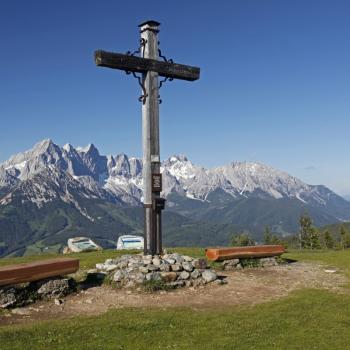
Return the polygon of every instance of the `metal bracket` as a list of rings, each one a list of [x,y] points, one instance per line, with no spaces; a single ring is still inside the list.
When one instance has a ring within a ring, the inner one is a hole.
[[[173,63],[173,60],[172,59],[168,59],[163,55],[162,54],[161,50],[162,49],[158,48],[158,53],[160,58],[161,58],[166,62]],[[160,41],[158,41],[158,46],[160,45]]]
[[[164,82],[165,83],[167,81],[171,81],[174,79],[172,78],[165,77],[165,78],[159,81],[159,90],[162,86]]]
[[[140,45],[138,49],[132,52],[127,50],[126,55],[132,56],[136,56],[134,55],[139,54],[141,53],[141,48],[142,50],[142,57],[144,58],[145,47],[147,42],[147,40],[143,38],[141,38],[140,41]]]
[[[148,93],[147,95],[146,89],[142,81],[142,77],[137,75],[136,74],[135,72],[125,71],[127,75],[132,74],[134,78],[138,79],[138,83],[142,89],[143,93],[138,99],[138,100],[144,104],[145,104]],[[135,54],[140,54],[142,49],[142,57],[144,57],[146,42],[147,44],[147,40],[143,38],[141,38],[140,41],[140,45],[138,49],[132,52],[127,50],[126,55],[133,56],[137,55]]]
[[[140,103],[141,101],[143,105],[144,103],[145,105],[146,99],[148,96],[146,89],[142,81],[142,77],[137,75],[135,72],[126,71],[126,73],[127,75],[132,74],[134,78],[136,78],[138,81],[138,83],[141,88],[143,92],[143,93],[138,99]]]
[[[163,59],[164,61],[169,63],[173,63],[173,59],[167,59],[166,56],[162,55],[161,49],[158,47],[158,52],[159,57]],[[159,86],[158,88],[160,89],[166,81],[171,81],[174,79],[172,78],[165,77],[165,78],[159,81]],[[162,102],[161,98],[160,100],[160,95],[158,96],[159,104],[163,103]],[[158,41],[158,46],[159,46],[160,45],[160,41]]]
[[[137,79],[139,84],[142,89],[143,94],[137,99],[145,105],[146,99],[148,96],[146,89],[142,81],[142,76],[137,75],[135,72],[127,71],[126,70],[126,74],[131,74]],[[137,54],[141,54],[141,50],[142,51],[142,55],[140,56],[144,57],[145,49],[146,43],[147,45],[147,40],[141,37],[140,41],[140,45],[138,49],[132,52],[127,50],[126,55],[133,56]],[[173,59],[167,59],[162,53],[160,48],[158,48],[158,53],[160,58],[169,63],[173,63]],[[159,81],[159,85],[158,90],[162,87],[165,82],[174,80],[171,78],[165,77],[165,78]],[[160,95],[158,95],[159,104],[161,104],[162,100],[160,99]],[[160,45],[160,43],[158,40],[158,45]]]

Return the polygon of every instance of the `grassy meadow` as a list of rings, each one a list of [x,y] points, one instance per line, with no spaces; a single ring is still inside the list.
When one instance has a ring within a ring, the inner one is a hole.
[[[337,294],[322,290],[300,290],[282,299],[249,307],[228,306],[225,310],[206,309],[198,310],[176,308],[164,310],[158,309],[113,309],[102,315],[91,317],[78,317],[66,320],[45,321],[30,325],[0,326],[0,349],[114,349],[277,349],[349,349],[350,309],[350,294]],[[289,258],[304,261],[315,261],[324,263],[325,265],[339,268],[349,276],[350,272],[350,250],[338,251],[303,252],[293,251],[285,255]],[[96,262],[100,262],[109,257],[113,257],[121,253],[114,251],[105,251],[96,253],[76,254],[81,260],[81,267],[91,268]],[[204,256],[204,250],[195,248],[178,248],[179,252],[196,256]],[[39,257],[27,257],[0,260],[0,265],[37,259]]]
[[[64,255],[55,253],[35,255],[31,255],[19,257],[9,258],[0,258],[0,266],[4,266],[12,264],[17,264],[38,261],[45,259],[55,258],[60,257],[69,257],[76,258],[80,260],[80,269],[90,269],[95,267],[96,263],[100,263],[104,261],[109,258],[115,258],[122,255],[127,254],[136,254],[141,252],[136,250],[131,250],[125,251],[121,250],[109,249],[110,250],[105,250],[93,252],[77,253],[73,253]],[[174,249],[168,249],[168,252],[172,252],[175,251],[183,254],[190,255],[194,257],[204,257],[205,255],[204,249],[200,248],[178,248]]]

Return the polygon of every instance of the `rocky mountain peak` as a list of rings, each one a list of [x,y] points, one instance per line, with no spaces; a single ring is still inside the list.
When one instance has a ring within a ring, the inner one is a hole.
[[[137,158],[131,158],[122,153],[115,156],[102,156],[92,143],[83,148],[79,147],[75,148],[68,143],[62,148],[49,139],[37,143],[31,150],[13,156],[6,162],[0,165],[0,188],[7,187],[12,188],[20,182],[30,178],[37,174],[44,174],[47,169],[51,167],[63,174],[69,174],[74,181],[78,181],[82,186],[89,190],[89,196],[94,192],[96,197],[108,194],[109,198],[129,204],[141,203],[143,185],[142,180],[142,160]],[[325,187],[319,186],[311,186],[288,174],[261,163],[253,162],[233,162],[225,166],[209,169],[195,165],[184,155],[174,155],[163,162],[161,166],[163,174],[163,187],[165,196],[175,193],[181,196],[196,200],[207,201],[212,193],[219,193],[233,199],[253,197],[258,193],[271,198],[293,198],[305,203],[323,206],[330,201],[342,201],[344,200]]]
[[[76,149],[79,153],[83,153],[89,155],[93,157],[94,156],[98,156],[100,155],[98,150],[95,146],[95,145],[91,143],[84,147],[77,147]]]
[[[63,148],[67,153],[73,153],[71,152],[75,151],[74,147],[69,143],[68,143],[64,145]]]
[[[188,160],[188,159],[185,155],[181,154],[177,155],[174,155],[170,157],[169,157],[168,161],[171,163],[178,162],[187,162]]]

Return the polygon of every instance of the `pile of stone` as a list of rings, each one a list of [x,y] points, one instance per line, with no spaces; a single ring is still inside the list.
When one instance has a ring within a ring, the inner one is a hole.
[[[244,268],[245,267],[266,267],[275,266],[279,265],[278,260],[274,257],[268,257],[266,258],[237,259],[223,260],[222,265],[224,270],[239,270]]]
[[[38,300],[59,298],[69,294],[76,290],[76,284],[73,279],[61,278],[56,277],[56,278],[47,279],[13,286],[1,287],[0,290],[0,308],[10,308],[28,305]]]
[[[157,281],[162,282],[167,286],[173,288],[188,286],[199,286],[213,282],[220,284],[226,283],[220,279],[212,269],[208,268],[207,263],[205,259],[197,259],[187,256],[174,253],[154,256],[148,255],[124,255],[116,259],[107,259],[104,263],[96,264],[96,269],[100,272],[107,274],[109,279],[118,286],[129,288],[152,281]]]

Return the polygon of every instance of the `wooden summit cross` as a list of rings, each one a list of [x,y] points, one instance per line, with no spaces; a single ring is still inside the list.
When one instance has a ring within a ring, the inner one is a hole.
[[[139,25],[141,36],[139,49],[133,53],[121,54],[108,52],[100,50],[95,52],[95,61],[96,65],[115,69],[123,70],[128,74],[132,73],[137,78],[142,89],[142,96],[139,98],[142,103],[142,118],[143,160],[143,198],[145,219],[144,222],[144,254],[148,254],[153,255],[162,253],[161,212],[164,208],[165,203],[165,199],[161,198],[160,194],[162,190],[162,178],[160,172],[159,122],[159,89],[166,80],[178,79],[192,81],[199,79],[200,72],[200,68],[175,63],[171,60],[167,60],[161,53],[158,47],[158,35],[160,23],[150,20]],[[159,84],[158,77],[160,76],[164,78]],[[136,73],[141,73],[142,77],[137,76]],[[134,56],[137,52],[141,56]],[[159,61],[159,57],[163,59],[163,61]]]

